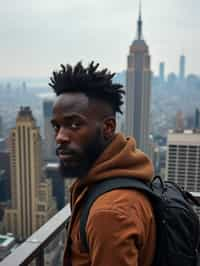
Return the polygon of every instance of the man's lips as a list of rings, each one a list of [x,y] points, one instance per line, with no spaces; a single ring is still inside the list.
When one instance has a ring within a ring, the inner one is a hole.
[[[70,154],[66,154],[58,153],[58,156],[60,160],[68,161],[74,159],[74,155]]]
[[[60,160],[65,161],[77,161],[78,159],[78,158],[75,153],[70,152],[60,149],[58,150],[57,151],[57,155]]]

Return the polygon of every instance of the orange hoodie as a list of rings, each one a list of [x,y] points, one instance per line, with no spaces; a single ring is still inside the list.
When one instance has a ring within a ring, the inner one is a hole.
[[[121,134],[116,134],[113,140],[97,160],[86,176],[81,180],[77,179],[71,189],[71,199],[72,215],[71,222],[68,229],[68,239],[64,254],[63,266],[151,266],[155,248],[155,222],[150,202],[143,193],[133,189],[118,189],[105,193],[98,198],[91,207],[86,226],[86,231],[88,239],[89,253],[84,252],[80,238],[80,216],[81,206],[85,194],[90,186],[95,182],[113,177],[121,177],[125,176],[136,177],[142,180],[147,181],[151,180],[153,173],[153,167],[151,162],[147,156],[142,152],[136,149],[134,138],[126,138]]]

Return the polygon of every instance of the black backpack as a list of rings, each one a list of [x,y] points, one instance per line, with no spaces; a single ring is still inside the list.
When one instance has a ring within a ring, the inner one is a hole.
[[[83,247],[88,252],[89,250],[87,240],[86,230],[85,229],[89,212],[92,205],[99,196],[114,189],[129,189],[131,188],[140,190],[147,194],[151,201],[153,206],[157,229],[157,234],[156,253],[153,266],[200,266],[200,225],[198,217],[194,211],[192,205],[200,206],[199,202],[188,192],[183,190],[173,182],[167,181],[164,182],[160,177],[155,177],[152,182],[147,184],[137,179],[122,177],[118,177],[110,179],[104,180],[95,184],[88,192],[82,206],[82,211],[80,219],[80,235]]]

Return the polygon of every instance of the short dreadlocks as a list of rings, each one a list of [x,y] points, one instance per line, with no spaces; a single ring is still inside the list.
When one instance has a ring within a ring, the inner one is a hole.
[[[69,92],[82,92],[90,98],[99,99],[103,100],[110,104],[115,114],[117,112],[122,113],[121,108],[120,108],[123,103],[123,97],[124,91],[120,88],[124,87],[120,84],[114,83],[113,84],[112,79],[116,73],[112,73],[106,69],[101,70],[97,70],[99,66],[99,63],[96,64],[92,61],[85,69],[81,62],[79,62],[73,67],[68,64],[65,66],[61,63],[61,71],[53,71],[53,75],[50,79],[51,81],[49,84],[53,89],[57,96],[64,93]]]

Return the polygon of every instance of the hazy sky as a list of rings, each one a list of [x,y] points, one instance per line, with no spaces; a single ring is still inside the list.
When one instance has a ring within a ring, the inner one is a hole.
[[[60,63],[74,63],[80,60],[87,63],[92,60],[98,61],[105,67],[107,67],[114,71],[120,71],[126,68],[126,59],[130,45],[136,35],[136,23],[138,16],[138,0],[17,0],[0,0],[0,77],[11,76],[49,76],[52,70],[58,68]],[[194,72],[200,74],[200,0],[142,0],[143,26],[143,35],[149,46],[152,59],[152,71],[158,72],[158,65],[160,61],[166,61],[166,72],[178,71],[179,57],[183,52],[186,56],[187,64],[187,73]]]

